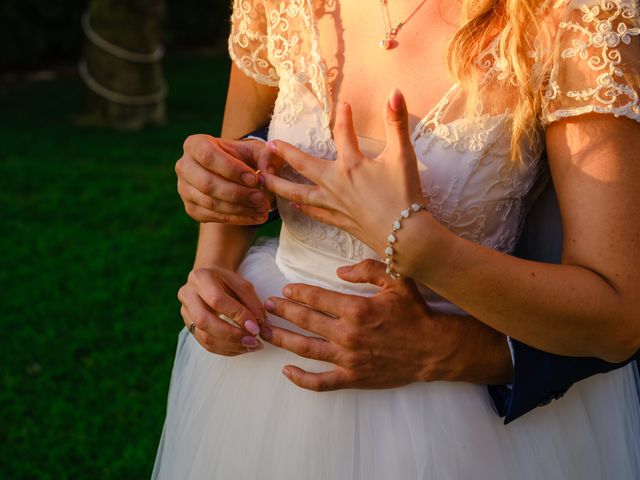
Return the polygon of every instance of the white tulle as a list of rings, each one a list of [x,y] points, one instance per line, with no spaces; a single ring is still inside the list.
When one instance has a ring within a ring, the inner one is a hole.
[[[248,479],[289,480],[492,479],[640,479],[640,405],[632,366],[576,384],[563,399],[536,410],[507,426],[494,412],[485,387],[461,383],[439,382],[378,391],[345,390],[318,394],[298,388],[281,375],[282,366],[291,363],[316,371],[329,367],[269,346],[262,351],[235,358],[216,356],[205,351],[186,330],[181,331],[171,383],[167,417],[153,475],[153,479]],[[252,248],[239,271],[254,283],[260,298],[278,294],[288,281],[276,264],[277,241],[273,239]],[[273,322],[283,324],[283,320],[272,317]]]

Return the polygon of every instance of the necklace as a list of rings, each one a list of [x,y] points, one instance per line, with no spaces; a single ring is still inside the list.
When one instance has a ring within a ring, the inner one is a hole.
[[[379,0],[382,12],[383,21],[385,29],[385,36],[379,43],[379,47],[386,50],[397,47],[397,42],[395,39],[403,27],[407,24],[426,2],[426,0],[422,0],[406,19],[400,22],[394,27],[392,23],[388,6],[388,0]]]

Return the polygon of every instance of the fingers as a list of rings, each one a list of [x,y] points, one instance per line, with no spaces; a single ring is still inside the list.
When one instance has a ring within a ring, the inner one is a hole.
[[[256,209],[262,206],[265,209],[269,209],[263,193],[256,188],[250,188],[234,182],[221,175],[212,172],[203,167],[195,158],[185,154],[176,164],[175,170],[179,180],[186,184],[193,186],[196,190],[205,196],[220,200],[226,202]],[[187,197],[186,200],[192,201],[198,203],[195,198],[191,198]],[[207,204],[201,205],[207,207]]]
[[[367,283],[383,287],[387,286],[392,279],[386,274],[386,266],[384,263],[371,259],[367,259],[356,264],[342,267],[337,270],[337,273],[340,278],[351,283]]]
[[[384,107],[384,113],[387,148],[397,153],[404,153],[413,152],[413,149],[410,138],[410,132],[408,124],[408,112],[405,99],[402,93],[398,89],[394,89],[391,93]]]
[[[266,312],[264,307],[257,295],[254,287],[252,283],[243,279],[243,278],[236,274],[235,276],[231,276],[226,279],[227,284],[232,288],[239,301],[243,304],[260,323],[264,322],[266,319]]]
[[[283,370],[283,374],[292,382],[302,388],[318,392],[331,391],[349,387],[349,382],[346,373],[340,369],[336,369],[332,371],[317,373],[311,373],[292,365],[287,365]]]
[[[226,281],[218,275],[212,274],[209,270],[203,269],[199,269],[192,271],[189,275],[189,283],[195,287],[195,291],[191,288],[184,293],[191,296],[191,303],[198,305],[198,301],[192,297],[196,291],[200,299],[212,310],[229,318],[233,321],[241,328],[254,335],[258,333],[258,325],[262,320],[259,315],[253,313],[233,296],[239,296],[235,289]]]
[[[268,213],[258,214],[252,217],[242,216],[218,212],[210,210],[190,202],[184,202],[185,210],[188,215],[195,220],[202,223],[221,223],[241,226],[244,225],[259,225],[265,223],[268,218]]]
[[[319,287],[304,284],[296,283],[286,285],[283,289],[283,295],[289,300],[309,306],[318,311],[325,312],[335,317],[339,317],[345,304],[353,304],[358,301],[359,297],[340,293]]]
[[[336,118],[333,133],[335,143],[341,159],[355,159],[360,158],[361,154],[353,122],[353,116],[351,106],[345,102],[337,110]]]
[[[265,301],[265,308],[271,313],[287,320],[306,330],[310,331],[322,336],[330,338],[332,334],[335,334],[336,318],[324,314],[305,305],[282,299],[271,297]]]
[[[177,185],[178,192],[184,202],[193,203],[211,211],[220,213],[240,216],[253,217],[258,215],[267,211],[265,205],[254,207],[249,207],[235,203],[231,203],[206,195],[181,179],[179,179]]]
[[[327,161],[307,154],[287,142],[279,141],[271,141],[266,144],[268,150],[276,155],[289,165],[300,174],[313,182],[317,184],[322,184],[322,177],[323,173],[327,167]]]
[[[337,356],[336,352],[337,350],[335,345],[323,339],[310,337],[293,332],[289,330],[273,326],[270,326],[270,328],[262,333],[262,338],[273,345],[285,349],[302,357],[322,361],[333,363]]]
[[[223,147],[226,142],[206,135],[192,135],[187,138],[184,144],[184,151],[189,154],[201,165],[206,169],[228,180],[251,187],[257,186],[258,180],[253,169],[248,166],[245,162],[251,160],[251,155],[247,152],[242,159],[236,158],[226,150],[233,148],[230,141],[224,149]],[[247,147],[252,146],[247,141]],[[234,152],[238,151],[236,147]]]
[[[262,349],[263,345],[256,339],[245,332],[229,324],[221,319],[214,313],[192,301],[185,302],[181,308],[181,313],[184,323],[194,336],[197,341],[209,352],[227,356],[234,356],[252,351],[256,351]],[[190,313],[189,307],[194,313]],[[181,293],[179,296],[185,297]],[[193,329],[190,327],[195,324]]]
[[[263,173],[264,183],[264,187],[268,190],[297,204],[301,204],[322,207],[324,206],[322,191],[315,185],[310,185],[295,183],[277,176]]]

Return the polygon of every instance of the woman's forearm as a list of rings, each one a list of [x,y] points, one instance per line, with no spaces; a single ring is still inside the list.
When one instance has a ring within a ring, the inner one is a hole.
[[[430,220],[426,215],[415,219],[416,226],[408,231],[402,241],[408,251],[404,261],[412,265],[411,271],[414,278],[491,327],[536,348],[561,355],[580,356],[594,356],[615,362],[625,360],[638,350],[637,313],[629,306],[635,303],[617,291],[601,276],[587,268],[575,265],[553,265],[519,259],[493,250],[451,234],[442,227],[435,237],[441,240],[431,245],[430,250],[438,253],[430,256],[421,246],[425,242],[418,237],[429,227]]]
[[[235,271],[242,260],[255,236],[257,228],[211,223],[201,223],[195,262],[194,263],[194,269],[216,266],[230,269]]]

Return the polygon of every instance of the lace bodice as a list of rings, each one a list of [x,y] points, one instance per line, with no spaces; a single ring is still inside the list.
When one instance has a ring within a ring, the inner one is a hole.
[[[460,117],[463,92],[455,85],[415,128],[411,137],[417,154],[423,192],[430,211],[455,234],[504,252],[511,252],[516,242],[527,199],[544,166],[539,160],[531,159],[518,167],[509,161],[511,115],[508,104],[498,104],[487,94],[471,122]],[[562,0],[543,4],[540,12],[548,17],[549,41],[536,40],[536,51],[532,51],[532,79],[541,78],[539,90],[543,107],[540,122],[543,127],[561,118],[592,112],[608,113],[640,120],[638,93],[640,65],[638,8],[636,0]],[[235,0],[229,48],[231,56],[239,68],[258,82],[279,87],[279,92],[270,127],[269,137],[287,141],[316,156],[332,160],[337,155],[330,130],[331,106],[326,65],[320,54],[315,5],[314,0]],[[357,239],[338,229],[306,218],[280,202],[284,230],[301,244],[330,256],[355,261],[376,255]],[[478,57],[478,65],[484,72],[483,84],[488,92],[513,88],[509,64],[497,54],[497,39]]]

